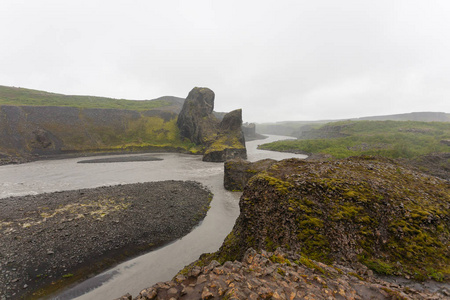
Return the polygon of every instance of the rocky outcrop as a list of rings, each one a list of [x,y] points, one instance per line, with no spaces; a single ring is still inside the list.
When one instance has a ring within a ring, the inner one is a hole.
[[[336,262],[356,268],[365,267],[381,274],[391,275],[396,274],[419,279],[433,278],[437,280],[449,279],[450,254],[448,247],[450,240],[450,193],[448,182],[408,168],[389,159],[366,157],[354,157],[342,160],[310,162],[294,159],[274,163],[268,170],[253,177],[248,183],[240,200],[240,215],[233,230],[215,257],[220,261],[241,259],[249,247],[271,251],[281,246],[294,250],[310,258],[327,263]]]
[[[450,292],[444,285],[434,292],[404,286],[404,284],[392,283],[375,278],[369,274],[359,275],[356,270],[337,265],[330,266],[301,256],[292,251],[284,251],[278,248],[275,252],[257,251],[251,248],[246,251],[241,261],[228,261],[223,264],[213,261],[205,266],[195,266],[176,276],[173,281],[158,283],[151,287],[140,292],[135,300],[164,299],[295,299],[415,299],[441,299],[450,296]],[[128,294],[116,300],[131,300],[132,296]]]
[[[232,191],[242,191],[250,179],[257,174],[266,170],[273,164],[277,161],[276,160],[270,159],[261,160],[256,162],[251,162],[240,159],[234,159],[225,162],[224,167],[224,185],[225,189]]]
[[[217,135],[211,142],[207,144],[204,155],[203,161],[218,162],[223,162],[230,159],[239,158],[247,159],[247,155],[245,145],[245,139],[241,128],[242,122],[242,110],[238,109],[226,114],[219,125],[219,130]]]
[[[246,141],[249,141],[263,139],[267,138],[267,136],[262,135],[256,132],[256,124],[254,123],[244,123],[242,126],[242,128],[245,138]]]
[[[213,91],[207,88],[198,88],[196,87],[190,91],[186,99],[177,121],[177,125],[180,131],[181,136],[188,139],[197,144],[204,145],[208,143],[208,138],[214,134],[218,129],[219,122],[213,114],[215,93]]]
[[[204,147],[204,152],[203,161],[220,162],[235,158],[246,158],[245,139],[241,128],[242,122],[242,111],[239,109],[226,114],[220,122],[213,114],[214,102],[214,92],[207,88],[200,88],[196,87],[190,92],[178,117],[177,125],[180,131],[182,137],[188,139],[194,143]]]

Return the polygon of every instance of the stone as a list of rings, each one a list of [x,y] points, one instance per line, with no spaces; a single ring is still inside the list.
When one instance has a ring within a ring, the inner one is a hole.
[[[215,95],[213,91],[208,88],[202,88],[196,87],[190,91],[185,101],[182,109],[178,116],[177,125],[180,130],[181,137],[189,139],[194,143],[200,145],[206,144],[208,137],[218,130],[219,120],[212,114],[214,107],[214,101]]]
[[[207,300],[205,299],[210,299],[214,298],[214,294],[210,292],[208,288],[205,286],[202,291],[201,299]]]
[[[119,298],[114,299],[116,300],[132,300],[132,295],[128,293],[124,295]]]
[[[221,122],[213,114],[215,92],[207,88],[203,88],[195,87],[188,95],[185,101],[182,109],[178,116],[177,125],[180,131],[181,137],[188,139],[195,144],[204,146],[203,160],[211,162],[222,162],[226,160],[239,157],[246,158],[245,138],[242,129],[242,110],[238,109],[224,115]]]
[[[206,146],[203,161],[216,162],[223,162],[227,160],[238,158],[247,159],[247,154],[245,146],[245,138],[241,128],[242,122],[242,109],[237,109],[225,115],[219,127],[219,131],[216,137]]]

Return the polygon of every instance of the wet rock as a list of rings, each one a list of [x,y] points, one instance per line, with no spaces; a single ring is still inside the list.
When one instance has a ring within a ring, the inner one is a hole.
[[[181,136],[188,139],[197,145],[201,145],[205,147],[203,160],[213,162],[222,162],[226,160],[239,157],[246,158],[245,139],[241,128],[242,122],[242,111],[239,109],[226,114],[220,122],[213,114],[214,102],[214,92],[207,88],[201,88],[195,87],[189,94],[178,117],[177,123]]]
[[[120,297],[121,298],[114,299],[117,300],[132,300],[132,294],[131,296],[128,292],[127,294]]]
[[[181,136],[188,139],[197,144],[204,145],[207,143],[209,137],[218,130],[219,121],[217,119],[212,113],[214,108],[214,100],[215,96],[213,91],[208,88],[202,88],[196,87],[190,91],[185,101],[182,109],[178,116],[177,125],[180,130]]]
[[[216,162],[223,162],[231,159],[240,158],[247,159],[247,154],[245,146],[245,139],[241,128],[242,122],[242,109],[237,109],[225,115],[219,127],[219,131],[216,137],[206,146],[203,161]]]
[[[354,277],[354,269],[344,267],[340,272],[336,272],[336,266],[331,266],[312,260],[303,263],[293,259],[299,257],[292,252],[285,252],[278,248],[276,252],[266,252],[265,256],[272,258],[268,259],[253,249],[248,249],[244,255],[245,259],[240,262],[232,262],[228,261],[221,266],[214,263],[214,267],[210,264],[203,269],[204,273],[198,277],[196,284],[190,284],[192,279],[187,278],[182,282],[172,282],[164,284],[160,283],[147,290],[156,292],[149,295],[143,291],[136,299],[170,299],[175,293],[169,293],[164,287],[175,283],[174,291],[182,289],[181,294],[181,299],[315,299],[428,299],[445,299],[447,291],[444,282],[441,290],[433,293],[426,290],[420,290],[397,283],[384,281],[378,278],[364,278],[363,282]],[[279,264],[276,257],[281,257],[290,263]],[[321,270],[320,276],[316,273],[319,266]],[[258,273],[254,270],[263,270]]]
[[[240,159],[234,159],[225,162],[224,167],[224,185],[225,189],[232,191],[242,191],[250,179],[251,178],[261,172],[267,170],[270,166],[276,162],[276,160],[270,159],[261,160],[256,162],[250,162]]]

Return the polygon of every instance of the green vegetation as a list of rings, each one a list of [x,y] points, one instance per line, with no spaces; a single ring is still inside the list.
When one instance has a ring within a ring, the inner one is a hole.
[[[358,155],[377,155],[392,158],[413,158],[422,155],[434,152],[448,152],[450,147],[439,141],[446,139],[450,139],[450,123],[444,122],[425,122],[403,121],[341,121],[343,122],[329,123],[320,127],[316,130],[319,136],[321,132],[337,132],[340,137],[323,139],[297,140],[280,141],[262,145],[258,148],[262,149],[278,151],[294,151],[306,153],[316,153],[329,154],[336,158],[343,158]]]
[[[153,109],[172,105],[170,101],[164,99],[158,100],[142,101],[118,99],[107,98],[103,97],[83,96],[65,95],[35,90],[20,88],[0,86],[0,105],[27,106],[57,106],[68,107],[91,108],[116,109],[136,110],[140,111]]]

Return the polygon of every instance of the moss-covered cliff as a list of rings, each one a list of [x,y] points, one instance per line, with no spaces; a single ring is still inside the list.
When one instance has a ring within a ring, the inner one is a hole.
[[[308,162],[294,159],[282,161],[271,166],[268,170],[253,177],[249,182],[240,201],[241,213],[234,228],[215,257],[221,261],[240,259],[249,247],[272,251],[280,246],[297,251],[306,256],[326,263],[337,262],[353,266],[362,264],[378,273],[385,274],[401,274],[419,279],[432,278],[436,280],[448,280],[450,276],[450,191],[448,182],[410,169],[389,159],[369,157],[353,157],[347,159],[324,162]]]
[[[111,109],[89,109],[70,107],[33,106],[5,106],[0,106],[0,152],[4,155],[22,156],[31,155],[51,155],[78,152],[94,152],[159,150],[184,151],[196,151],[195,145],[180,138],[178,129],[176,125],[177,114],[172,112],[156,110],[139,111]]]

